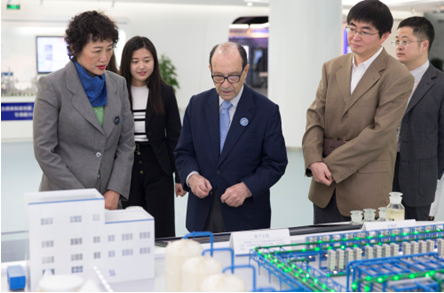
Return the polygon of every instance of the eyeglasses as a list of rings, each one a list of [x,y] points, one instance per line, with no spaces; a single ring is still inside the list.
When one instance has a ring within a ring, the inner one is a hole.
[[[352,28],[348,26],[345,27],[345,28],[348,34],[349,33],[351,35],[359,34],[362,37],[369,37],[373,35],[380,33],[378,32],[372,33],[364,31],[359,31],[354,28]]]
[[[230,84],[234,83],[238,83],[240,80],[240,76],[241,78],[244,69],[242,69],[242,71],[240,75],[230,75],[226,76],[220,75],[213,75],[211,76],[214,83],[222,84],[226,79]]]
[[[422,42],[422,40],[413,41],[407,40],[395,40],[397,41],[392,41],[391,43],[393,47],[402,46],[404,47],[408,47],[409,43],[414,42]]]

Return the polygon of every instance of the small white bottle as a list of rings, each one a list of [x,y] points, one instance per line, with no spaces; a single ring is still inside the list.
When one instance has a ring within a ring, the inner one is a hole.
[[[377,210],[370,208],[366,208],[368,209],[364,209],[364,222],[375,222],[375,211]]]
[[[360,210],[352,210],[351,213],[351,224],[354,225],[362,224],[362,213],[364,213]]]
[[[387,221],[403,221],[405,218],[405,209],[403,205],[401,204],[402,198],[402,193],[398,192],[390,192],[390,203],[387,207],[386,212],[386,217]]]
[[[386,216],[386,209],[388,208],[384,207],[380,207],[378,208],[379,212],[379,217],[377,221],[378,222],[382,222],[387,221]]]

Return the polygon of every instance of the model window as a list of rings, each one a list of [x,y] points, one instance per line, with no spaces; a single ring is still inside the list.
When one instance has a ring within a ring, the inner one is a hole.
[[[101,255],[100,252],[94,252],[94,259],[100,259]]]
[[[124,249],[122,252],[122,256],[129,256],[133,255],[133,250],[131,249]]]
[[[53,223],[53,219],[51,218],[42,218],[41,221],[41,225],[52,225]]]
[[[78,261],[83,259],[83,258],[82,254],[72,254],[71,257],[71,261]]]
[[[42,260],[42,264],[50,263],[54,263],[54,256],[46,256],[48,257],[43,257]]]
[[[140,254],[149,254],[150,252],[150,247],[144,247],[140,248]]]
[[[52,247],[54,246],[54,242],[53,240],[50,240],[46,241],[42,241],[42,248],[48,247]]]
[[[109,259],[110,258],[115,257],[115,251],[109,251],[108,254]]]
[[[93,221],[99,221],[100,219],[100,215],[98,214],[94,214],[93,217]]]
[[[71,245],[81,245],[82,243],[82,238],[75,238],[71,239]]]
[[[115,240],[115,236],[113,235],[108,235],[108,242],[114,242]]]
[[[149,238],[150,238],[150,232],[140,232],[140,239]]]
[[[82,273],[83,271],[83,266],[74,266],[76,267],[72,267],[72,273]]]
[[[100,236],[94,236],[93,238],[93,242],[96,243],[100,243]]]
[[[129,234],[122,234],[122,239],[123,241],[128,240],[132,240],[132,233],[127,233]]]
[[[50,271],[52,274],[53,276],[55,271],[54,269],[45,269],[43,270],[42,271],[42,275],[44,275],[45,271]]]
[[[113,270],[109,270],[109,275],[110,277],[114,277],[115,275],[115,271]]]
[[[73,223],[77,223],[82,221],[82,216],[78,215],[74,216],[71,216],[70,218],[70,222]]]

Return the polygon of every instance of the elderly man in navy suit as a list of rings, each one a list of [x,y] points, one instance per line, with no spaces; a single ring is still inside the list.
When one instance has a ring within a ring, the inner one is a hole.
[[[176,163],[183,186],[189,193],[186,226],[189,231],[203,231],[221,232],[269,228],[271,220],[270,189],[284,174],[288,162],[281,126],[281,119],[278,106],[264,96],[254,91],[244,84],[248,71],[247,56],[243,47],[238,44],[229,42],[217,45],[211,50],[209,67],[215,87],[192,97],[186,110],[182,131],[175,151]]]
[[[436,69],[433,65],[429,64],[428,55],[434,39],[434,30],[432,24],[425,17],[411,17],[404,20],[399,24],[396,39],[393,44],[396,48],[397,59],[407,67],[415,79],[414,87],[398,132],[398,152],[395,167],[395,173],[393,185],[393,190],[403,192],[403,198],[402,202],[405,207],[405,218],[425,221],[429,219],[430,206],[434,199],[438,179],[442,177],[444,170],[444,73]]]

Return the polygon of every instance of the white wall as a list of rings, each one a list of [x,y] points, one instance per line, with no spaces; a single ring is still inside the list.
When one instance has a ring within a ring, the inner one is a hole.
[[[181,5],[138,3],[124,3],[118,2],[112,7],[112,1],[90,1],[20,0],[21,7],[20,11],[4,10],[7,0],[1,0],[2,50],[1,71],[8,71],[9,67],[14,73],[14,77],[22,81],[29,82],[36,74],[35,47],[35,35],[63,35],[68,21],[71,17],[80,12],[94,9],[101,10],[116,20],[128,39],[136,35],[141,35],[150,38],[156,46],[159,56],[163,53],[170,57],[177,70],[180,88],[176,94],[178,99],[179,106],[183,111],[192,95],[213,87],[208,67],[208,55],[213,45],[228,40],[229,26],[235,19],[241,16],[251,16],[268,15],[269,9],[264,7],[197,5]]]
[[[321,69],[323,63],[341,54],[342,30],[342,9],[340,0],[322,0],[300,1],[274,0],[270,3],[269,71],[269,98],[279,105],[282,118],[283,131],[287,147],[302,147],[302,138],[305,132],[306,116],[306,111],[315,98],[316,91],[321,77]],[[304,11],[298,17],[294,17],[295,11]]]

